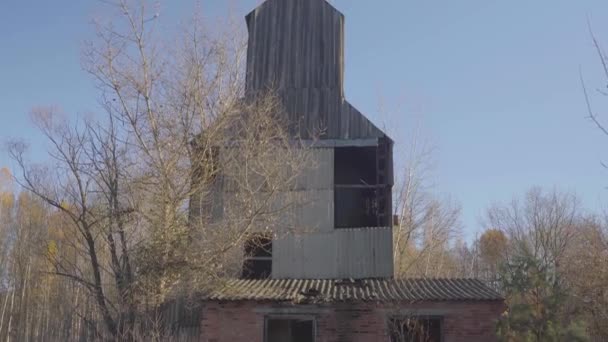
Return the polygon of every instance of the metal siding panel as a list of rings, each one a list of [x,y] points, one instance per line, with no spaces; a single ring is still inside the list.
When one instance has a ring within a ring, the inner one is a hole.
[[[333,200],[334,194],[333,190],[315,190],[311,191],[302,191],[297,193],[299,200],[302,204],[294,208],[294,226],[300,233],[309,232],[332,231],[334,220]]]
[[[311,150],[311,165],[300,171],[300,173],[297,178],[296,184],[296,189],[305,189],[309,190],[320,189],[333,189],[333,180],[334,174],[333,170],[334,164],[334,148],[316,148]]]
[[[351,278],[375,278],[392,276],[392,228],[364,228],[356,229],[335,230],[331,232],[319,232],[300,235],[294,234],[285,235],[275,242],[273,246],[273,278],[308,279]]]
[[[318,233],[302,235],[290,234],[283,237],[275,242],[277,253],[273,255],[273,278],[304,279],[315,279],[330,278],[334,273],[334,269],[331,260],[335,259],[333,251],[334,239],[328,238],[327,234]],[[315,249],[316,253],[310,253],[308,252]]]
[[[304,274],[310,278],[329,278],[336,273],[336,264],[328,261],[335,260],[335,239],[327,238],[334,234],[324,234],[320,233],[318,234],[314,234],[308,241],[307,247],[309,248],[308,251],[315,251],[315,253],[307,253],[310,256],[305,268],[307,272]]]

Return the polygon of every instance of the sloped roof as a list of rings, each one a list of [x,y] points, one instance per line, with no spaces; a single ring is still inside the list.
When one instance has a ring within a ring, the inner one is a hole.
[[[354,280],[334,280],[330,279],[320,280],[277,279],[255,280],[235,279],[227,282],[224,287],[205,296],[204,300],[221,301],[281,301],[326,303],[359,301],[368,302],[437,301],[499,301],[503,300],[502,296],[476,279],[376,279]]]

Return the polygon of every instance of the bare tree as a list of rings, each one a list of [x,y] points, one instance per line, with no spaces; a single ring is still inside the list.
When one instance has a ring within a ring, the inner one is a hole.
[[[599,341],[608,338],[608,268],[608,232],[605,219],[601,220],[593,217],[583,221],[579,228],[579,233],[572,242],[567,254],[568,262],[563,265],[564,271],[577,305],[584,316],[591,334]]]
[[[575,195],[556,191],[544,192],[539,188],[533,188],[526,195],[523,201],[513,200],[509,205],[503,206],[496,205],[488,210],[485,223],[487,227],[501,230],[509,240],[511,253],[529,255],[535,259],[540,260],[546,267],[557,268],[564,259],[568,246],[574,239],[580,219],[579,201]]]
[[[82,318],[94,328],[99,318],[104,324],[103,329],[93,329],[93,334],[115,338],[133,339],[140,335],[138,316],[147,305],[156,308],[179,288],[191,287],[199,292],[238,271],[243,242],[254,232],[277,233],[278,219],[301,201],[294,190],[300,170],[310,166],[306,148],[287,133],[280,101],[270,90],[253,98],[244,98],[244,80],[245,40],[228,25],[224,32],[211,34],[196,17],[175,44],[165,43],[155,33],[158,15],[150,12],[145,1],[133,7],[125,0],[108,4],[116,14],[116,22],[97,25],[97,39],[86,46],[85,68],[96,81],[105,115],[73,123],[63,119],[55,108],[40,108],[33,111],[34,121],[47,140],[53,163],[44,167],[27,162],[24,143],[12,142],[8,150],[20,168],[19,183],[60,214],[67,243],[76,258],[63,258],[51,252],[52,273],[75,283],[94,304],[94,314]]]
[[[571,258],[572,262],[567,265],[569,275],[571,273],[575,294],[582,302],[584,309],[588,314],[591,333],[599,340],[605,340],[608,336],[608,327],[606,323],[606,314],[605,305],[606,293],[599,289],[607,288],[608,280],[604,271],[606,267],[606,256],[608,252],[608,244],[606,244],[606,224],[596,219],[592,219],[583,224],[581,233],[574,243],[577,247],[573,248]],[[606,86],[608,79],[608,57],[598,37],[593,30],[590,21],[588,23],[589,33],[600,66],[599,73],[603,85],[592,88],[589,87],[584,79],[582,72],[580,74],[581,84],[586,104],[587,117],[603,135],[608,135],[608,129],[605,123],[602,113],[593,102],[597,98],[601,99],[607,97]],[[603,168],[608,168],[605,162],[601,162]]]
[[[585,221],[576,196],[572,194],[556,191],[544,191],[538,188],[533,188],[520,200],[514,200],[508,205],[496,205],[488,210],[486,225],[503,232],[508,241],[505,255],[500,255],[499,277],[498,281],[510,308],[509,315],[504,316],[500,324],[500,335],[505,338],[530,338],[536,341],[549,339],[568,340],[587,340],[585,328],[587,318],[581,314],[584,304],[576,300],[572,275],[568,270],[576,262],[572,257],[572,253],[575,248]]]
[[[421,317],[410,316],[402,317],[397,316],[389,319],[388,328],[391,342],[432,342],[439,339],[439,326],[432,323],[434,321]]]
[[[604,135],[608,135],[608,129],[604,123],[600,115],[592,105],[592,95],[589,91],[581,71],[580,76],[581,84],[587,108],[587,117]],[[608,58],[602,46],[591,27],[590,21],[588,24],[589,32],[593,45],[601,67],[601,72],[605,82],[608,82]],[[605,86],[600,88],[595,88],[595,94],[604,97],[608,96],[608,94],[604,89]],[[601,164],[605,167],[608,167],[604,164]]]
[[[433,191],[430,176],[432,169],[431,161],[432,149],[425,145],[420,143],[418,139],[414,139],[410,146],[410,150],[405,160],[405,167],[400,178],[397,182],[395,198],[395,204],[397,220],[394,230],[394,252],[395,268],[397,276],[420,276],[424,277],[449,275],[451,271],[450,250],[450,244],[458,237],[460,230],[460,207],[449,200],[438,196]]]

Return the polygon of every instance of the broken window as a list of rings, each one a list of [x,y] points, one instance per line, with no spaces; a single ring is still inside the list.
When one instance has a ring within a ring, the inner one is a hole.
[[[275,318],[266,318],[265,342],[314,342],[314,319],[305,317],[301,318],[282,318],[279,317]]]
[[[388,226],[387,217],[385,213],[387,206],[387,201],[384,189],[378,187],[360,188],[336,187],[334,195],[335,201],[335,214],[334,219],[336,228],[373,227],[384,227]]]
[[[377,168],[376,163],[377,147],[373,146],[365,147],[340,147],[335,149],[334,160],[334,182],[338,185],[377,185]]]
[[[394,318],[389,320],[390,338],[390,342],[441,342],[441,317],[405,317],[403,318]]]
[[[266,235],[258,235],[251,238],[245,242],[244,251],[245,254],[244,259],[242,273],[242,278],[249,279],[265,279],[270,277],[272,272],[272,238]]]
[[[392,179],[392,148],[389,139],[380,139],[378,146],[359,146],[337,147],[334,151],[334,228],[388,227],[391,223],[392,207],[391,197]]]

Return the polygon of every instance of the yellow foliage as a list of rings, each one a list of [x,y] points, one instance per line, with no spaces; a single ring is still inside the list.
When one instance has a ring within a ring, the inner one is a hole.
[[[68,202],[64,200],[62,202],[61,200],[60,207],[64,210],[68,210],[70,207]]]
[[[42,201],[38,198],[27,192],[23,191],[19,193],[18,199],[19,215],[19,219],[24,221],[31,222],[39,222],[41,223],[46,221],[47,211]]]
[[[57,243],[53,240],[50,240],[47,245],[47,253],[49,257],[49,259],[54,260],[56,259],[58,251]]]
[[[7,168],[0,168],[0,205],[4,208],[12,208],[14,204],[13,181],[12,176],[10,172]]]
[[[5,167],[1,168],[0,169],[0,187],[7,187],[2,190],[12,190],[13,182],[13,178],[11,173],[9,169]]]
[[[1,208],[4,208],[9,209],[13,207],[14,203],[14,196],[12,193],[8,192],[0,192],[0,204]]]
[[[502,257],[506,251],[508,240],[507,242],[507,238],[503,232],[497,229],[489,229],[483,233],[479,240],[479,242],[481,257],[487,262],[491,264],[496,264]]]

